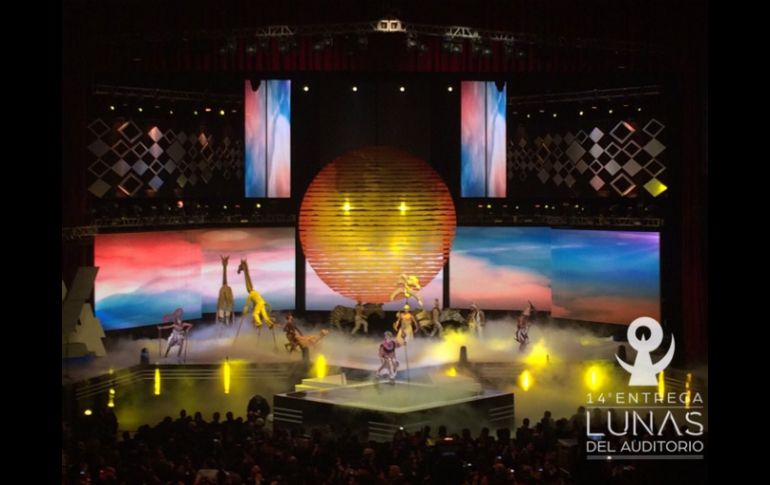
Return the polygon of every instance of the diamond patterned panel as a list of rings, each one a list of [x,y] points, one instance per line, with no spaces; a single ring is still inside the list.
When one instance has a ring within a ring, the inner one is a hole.
[[[546,126],[539,132],[531,127],[508,145],[508,163],[507,168],[512,190],[532,195],[550,195],[567,189],[573,194],[594,194],[600,191],[606,194],[607,184],[612,187],[611,194],[618,197],[636,196],[638,188],[644,187],[652,179],[662,175],[666,167],[663,158],[666,151],[665,141],[662,137],[665,131],[664,124],[653,118],[630,120],[618,118],[589,126],[573,126],[560,132]],[[243,150],[239,148],[238,153],[229,154],[225,148],[220,154],[216,149],[212,167],[218,169],[220,161],[224,171],[228,167],[232,170],[241,169],[238,162]],[[655,188],[646,190],[651,194],[655,192]]]
[[[189,131],[156,123],[143,126],[143,122],[130,119],[118,119],[112,120],[94,119],[88,127],[87,153],[90,158],[88,168],[91,179],[88,191],[96,197],[107,197],[117,192],[130,196],[142,196],[142,189],[165,191],[173,187],[187,187],[191,185],[213,183],[224,178],[224,168],[230,168],[227,178],[231,180],[235,177],[242,178],[241,168],[243,155],[242,140],[202,130]],[[528,161],[523,150],[519,157],[519,167],[525,167]],[[522,138],[523,146],[528,146],[529,140]]]

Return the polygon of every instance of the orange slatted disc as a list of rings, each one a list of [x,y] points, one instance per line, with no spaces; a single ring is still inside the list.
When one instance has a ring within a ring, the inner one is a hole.
[[[344,297],[371,303],[387,303],[402,274],[417,276],[424,287],[438,274],[447,260],[456,229],[456,217],[454,205],[448,189],[438,174],[424,161],[404,151],[390,147],[368,147],[347,153],[323,168],[309,186],[301,205],[299,223],[300,240],[307,260],[324,282]]]

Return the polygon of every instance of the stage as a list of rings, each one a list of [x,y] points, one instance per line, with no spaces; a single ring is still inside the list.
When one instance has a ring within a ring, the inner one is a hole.
[[[514,414],[514,394],[491,390],[475,390],[463,385],[452,387],[417,383],[398,380],[392,384],[375,382],[348,384],[337,388],[279,394],[274,397],[274,423],[286,427],[308,429],[332,426],[336,428],[348,428],[353,432],[378,441],[389,441],[399,429],[412,433],[427,425],[435,429],[448,423],[461,423],[476,435],[484,426],[492,429],[512,426]]]
[[[335,330],[312,349],[306,363],[299,352],[287,353],[282,347],[284,336],[277,333],[277,346],[265,331],[257,340],[257,329],[244,326],[234,344],[234,328],[221,331],[214,325],[197,325],[192,335],[186,363],[178,364],[176,356],[158,357],[157,341],[107,337],[108,357],[69,365],[66,390],[70,391],[75,413],[106,408],[111,399],[122,430],[135,431],[140,425],[157,423],[167,416],[176,417],[183,408],[190,414],[200,410],[206,417],[216,412],[245,416],[248,400],[259,394],[278,409],[268,422],[281,426],[314,426],[331,424],[323,410],[342,416],[335,422],[344,424],[352,417],[358,429],[372,434],[367,421],[378,422],[386,432],[401,426],[411,429],[425,422],[466,427],[515,427],[526,417],[536,422],[547,409],[557,416],[572,416],[580,405],[586,406],[587,393],[627,389],[628,374],[616,365],[614,355],[622,343],[581,330],[546,324],[531,331],[532,344],[522,351],[512,338],[513,323],[505,320],[490,322],[484,340],[467,333],[450,332],[443,339],[419,337],[406,348],[396,350],[400,365],[396,386],[371,384],[379,362],[376,352],[380,341],[373,336],[353,336]],[[671,368],[665,371],[662,390],[679,393],[687,391],[689,373],[691,391],[707,391],[707,369],[680,370]],[[316,392],[302,384],[317,377],[321,371],[329,376],[345,374],[348,387]],[[153,348],[150,365],[137,365],[140,348]],[[408,393],[402,389],[442,389],[439,397]],[[506,421],[492,419],[488,409],[506,405]],[[463,408],[474,414],[473,419],[450,419],[453,412]],[[225,391],[225,361],[229,366],[229,387]],[[466,348],[467,362],[461,362],[461,348]],[[326,362],[326,369],[318,369],[321,355]],[[304,325],[305,332],[312,333],[319,329]],[[295,390],[311,391],[302,397]],[[452,412],[432,415],[438,409]],[[507,398],[509,402],[490,405]]]

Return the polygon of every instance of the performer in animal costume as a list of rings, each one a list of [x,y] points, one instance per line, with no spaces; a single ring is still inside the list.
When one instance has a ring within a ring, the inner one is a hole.
[[[325,337],[329,334],[329,329],[322,329],[319,333],[310,335],[297,335],[296,339],[298,346],[303,349],[307,349],[319,343],[319,341]]]
[[[390,300],[393,301],[399,295],[403,295],[407,304],[410,298],[414,297],[421,309],[423,306],[423,302],[418,292],[421,288],[418,277],[413,275],[409,276],[405,274],[402,274],[399,279],[398,286],[390,296]]]
[[[242,259],[237,271],[239,274],[244,271],[246,287],[248,294],[242,314],[246,313],[251,306],[253,315],[255,327],[260,328],[263,324],[263,320],[272,331],[274,323],[268,314],[266,302],[254,288],[251,280],[247,261]]]
[[[227,285],[227,267],[229,259],[229,256],[220,256],[222,265],[222,285],[219,292],[216,310],[216,320],[217,322],[221,321],[224,325],[232,324],[234,316],[233,307],[234,302],[232,289]]]
[[[183,312],[182,308],[178,308],[171,314],[164,315],[163,319],[164,321],[173,320],[171,324],[163,326],[161,325],[157,326],[158,330],[172,329],[168,339],[167,349],[164,356],[167,357],[169,352],[172,347],[177,346],[179,347],[178,354],[178,358],[181,359],[183,349],[185,342],[187,331],[194,326],[190,323],[182,321]]]
[[[356,318],[356,309],[354,308],[336,305],[330,313],[329,320],[329,324],[341,331],[343,322],[349,322],[354,323]],[[374,314],[379,316],[379,318],[384,318],[385,315],[382,304],[374,304],[366,303],[362,305],[362,315],[364,319],[366,319],[368,327],[368,318]]]

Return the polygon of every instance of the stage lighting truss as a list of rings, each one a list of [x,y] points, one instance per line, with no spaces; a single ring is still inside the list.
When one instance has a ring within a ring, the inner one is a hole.
[[[185,91],[165,89],[97,84],[93,86],[92,95],[111,96],[116,98],[131,99],[148,99],[156,101],[191,102],[206,102],[214,104],[229,105],[239,104],[243,102],[243,94],[236,95],[220,93],[212,93],[205,91]]]
[[[508,106],[517,107],[521,107],[537,105],[540,106],[550,104],[573,103],[583,103],[587,105],[599,102],[606,102],[614,100],[638,100],[645,97],[653,97],[661,95],[661,88],[657,85],[647,85],[642,86],[584,91],[568,92],[522,96],[510,96],[507,101]]]
[[[645,43],[619,41],[608,39],[565,38],[551,39],[527,33],[481,29],[460,25],[449,26],[409,23],[396,18],[388,18],[369,22],[317,25],[292,26],[284,24],[263,26],[249,32],[238,32],[239,35],[252,35],[259,39],[300,37],[301,36],[327,36],[374,33],[403,34],[414,36],[439,37],[450,43],[466,40],[475,41],[487,45],[494,42],[502,43],[511,54],[519,52],[513,50],[513,45],[575,46],[597,50],[610,50],[618,52],[640,52],[657,53],[662,52],[662,46]],[[214,35],[209,31],[207,35]]]
[[[360,36],[406,34],[423,37],[439,37],[450,43],[476,40],[485,44],[478,52],[485,55],[491,50],[490,43],[503,44],[505,55],[521,57],[526,56],[525,46],[538,46],[546,48],[574,48],[595,51],[613,52],[617,54],[634,52],[644,54],[661,55],[665,53],[665,45],[653,42],[632,42],[610,39],[567,37],[549,37],[532,33],[479,29],[470,26],[454,25],[438,25],[411,23],[398,18],[383,18],[371,21],[351,23],[299,25],[277,24],[260,26],[255,28],[227,29],[209,29],[185,33],[181,37],[185,44],[195,40],[213,41],[219,44],[218,50],[224,54],[233,54],[239,41],[243,43],[246,52],[254,54],[258,48],[267,49],[271,39],[278,39],[281,52],[286,52],[293,48],[300,37],[311,38],[358,35],[360,47],[369,43],[360,41]],[[110,45],[138,45],[164,43],[179,43],[180,37],[179,32],[169,31],[118,34],[104,38],[103,43]],[[463,50],[455,47],[452,52],[459,53]]]

